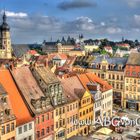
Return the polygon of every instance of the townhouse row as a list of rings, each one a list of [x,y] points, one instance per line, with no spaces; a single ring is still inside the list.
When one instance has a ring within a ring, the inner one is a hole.
[[[94,126],[85,124],[75,123],[74,122],[83,121],[87,122],[90,121],[94,121],[99,117],[112,116],[112,88],[109,84],[98,77],[92,73],[77,75],[64,79],[58,79],[48,68],[41,66],[22,66],[24,67],[10,69],[4,68],[0,68],[0,136],[1,140],[64,140],[76,135],[80,135],[85,136],[95,129],[96,123]]]

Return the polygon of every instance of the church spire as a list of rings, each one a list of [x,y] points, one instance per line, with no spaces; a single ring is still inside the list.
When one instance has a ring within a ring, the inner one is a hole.
[[[4,10],[3,19],[3,23],[6,23],[6,14]]]

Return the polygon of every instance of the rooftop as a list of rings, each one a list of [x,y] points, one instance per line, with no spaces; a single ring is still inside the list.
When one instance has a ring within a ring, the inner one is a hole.
[[[76,94],[75,93],[77,92],[76,88],[80,89],[84,89],[84,88],[77,77],[75,76],[72,77],[64,79],[61,79],[62,86],[66,97],[67,97],[68,101],[71,101],[79,99],[78,98]]]
[[[38,67],[34,67],[34,68],[41,77],[45,82],[47,84],[57,83],[60,82],[53,72],[48,68],[47,68],[43,66],[36,66]]]
[[[9,70],[5,69],[0,69],[0,82],[3,86],[7,92],[7,93],[9,97],[10,103],[11,101],[11,106],[16,117],[17,125],[18,126],[26,123],[31,121],[32,119],[32,118],[22,98],[20,94],[12,77]]]
[[[98,83],[100,85],[100,89],[102,92],[112,89],[112,86],[108,84],[108,83],[97,76],[95,74],[91,73],[85,73],[87,74],[82,74],[78,75],[78,77],[81,82],[86,89],[89,90],[87,84],[92,83],[90,82],[94,83]]]
[[[38,85],[31,72],[28,66],[24,66],[24,67],[15,68],[12,72],[13,75],[18,86],[27,102],[30,107],[34,113],[39,113],[39,111],[43,111],[43,110],[44,109],[40,110],[35,110],[35,109],[31,103],[31,100],[40,100],[40,98],[44,98],[45,100],[45,97],[43,93]],[[48,105],[47,109],[50,110],[52,109],[51,105]],[[46,111],[48,110],[44,110],[45,111]],[[26,78],[25,76],[26,74]]]
[[[140,65],[140,53],[131,53],[128,59],[127,64],[130,65]]]

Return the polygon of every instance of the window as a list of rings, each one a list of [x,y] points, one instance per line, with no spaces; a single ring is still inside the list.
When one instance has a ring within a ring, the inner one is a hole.
[[[40,122],[39,118],[40,117],[36,118],[36,123],[39,124]]]
[[[132,74],[132,76],[136,76],[136,72],[133,71]]]
[[[44,115],[42,115],[42,122],[44,122]]]
[[[5,126],[2,126],[1,134],[4,135],[5,133]]]
[[[83,111],[83,115],[85,115],[85,111]]]
[[[37,131],[37,138],[41,137],[40,136],[40,131]]]
[[[126,91],[128,91],[128,86],[126,86]]]
[[[119,89],[119,84],[115,85],[118,87],[115,88]]]
[[[54,129],[54,125],[51,125],[51,131],[55,130]]]
[[[58,122],[56,122],[56,128],[58,128]]]
[[[58,109],[56,109],[56,116],[58,116]]]
[[[22,127],[19,127],[18,130],[18,134],[21,134],[22,132]]]
[[[70,110],[72,110],[72,105],[70,105]]]
[[[24,132],[28,131],[27,130],[27,125],[24,125]]]
[[[75,104],[73,104],[73,109],[75,109]]]
[[[49,120],[49,114],[50,113],[46,114],[46,120]],[[56,111],[57,111],[57,110],[56,109]]]
[[[136,87],[134,87],[134,92],[136,92]]]
[[[47,127],[46,132],[47,133],[51,132],[50,131],[49,127]]]
[[[78,103],[76,103],[76,108],[78,108]]]
[[[59,113],[61,116],[62,112],[62,108],[59,109]]]
[[[41,134],[43,137],[45,134],[44,129],[42,129]]]
[[[67,110],[69,113],[69,106],[67,106]]]
[[[11,122],[11,131],[13,131],[15,127],[13,122],[12,124]]]
[[[119,88],[123,89],[123,84],[119,85],[122,87]]]
[[[29,126],[29,130],[33,129],[32,128],[32,123],[30,123]]]
[[[115,75],[112,75],[112,79],[115,79]]]
[[[32,136],[29,136],[29,140],[32,140]]]
[[[65,107],[63,107],[63,113],[65,113]]]
[[[6,133],[9,133],[10,131],[10,124],[7,124],[6,127]]]
[[[88,113],[88,108],[86,111],[87,115]]]
[[[65,119],[63,119],[63,125],[65,125]]]
[[[62,120],[59,121],[59,126],[62,127],[63,123],[62,125]]]
[[[119,80],[119,75],[117,75],[117,80]]]

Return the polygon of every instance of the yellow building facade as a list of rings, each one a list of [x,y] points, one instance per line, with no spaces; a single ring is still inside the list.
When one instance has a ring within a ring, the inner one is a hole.
[[[63,106],[57,106],[54,110],[54,140],[65,140],[66,136],[66,106],[65,105]]]
[[[16,120],[12,120],[7,122],[6,122],[0,125],[1,132],[0,135],[0,140],[15,140],[16,131],[15,130],[16,124]]]
[[[91,125],[88,125],[88,122],[93,121],[93,102],[91,94],[87,91],[84,91],[83,96],[80,95],[81,93],[79,95],[80,98],[79,105],[79,131],[78,129],[79,134],[83,136],[87,136],[91,130],[92,126],[91,128]]]

